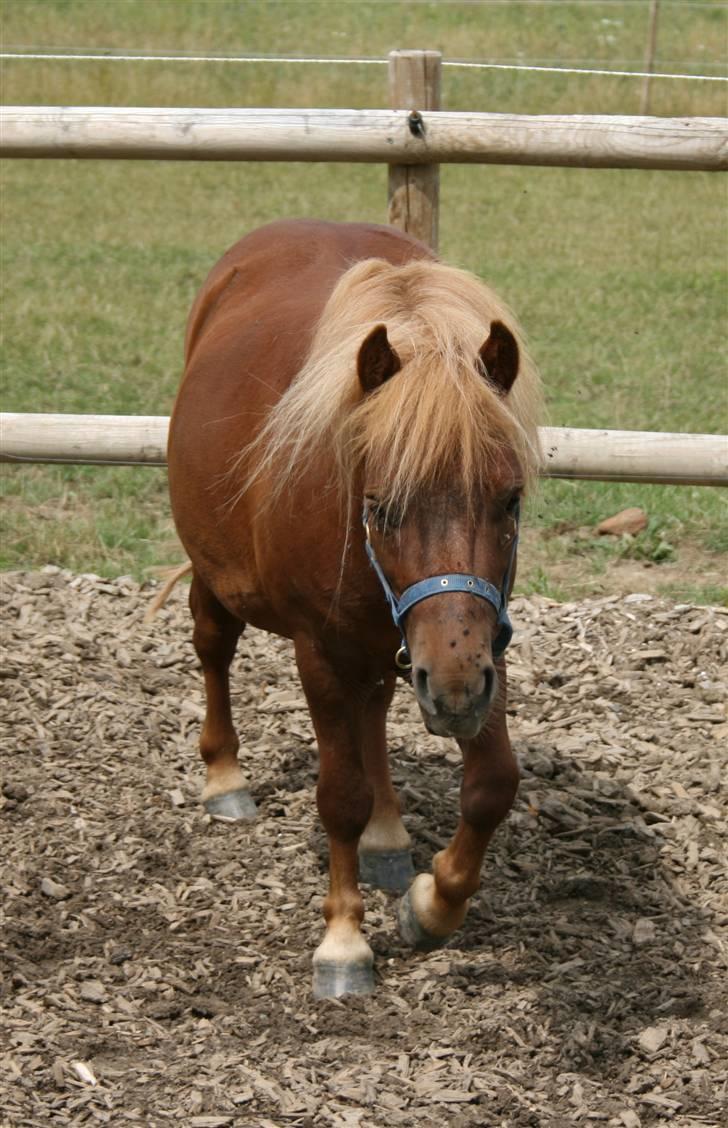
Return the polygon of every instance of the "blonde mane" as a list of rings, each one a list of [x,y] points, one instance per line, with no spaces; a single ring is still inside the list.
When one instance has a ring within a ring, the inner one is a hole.
[[[468,272],[424,259],[397,266],[375,258],[355,264],[341,277],[323,310],[306,363],[269,415],[259,435],[240,455],[249,470],[244,489],[265,475],[273,500],[317,458],[333,459],[333,485],[348,499],[358,471],[366,467],[367,480],[381,489],[388,502],[402,509],[424,490],[439,482],[457,488],[468,503],[476,501],[505,448],[514,451],[527,482],[535,475],[540,459],[537,425],[541,408],[540,381],[513,315],[495,293]],[[503,320],[517,337],[520,353],[519,374],[508,396],[500,395],[478,370],[477,358],[493,320]],[[362,342],[375,326],[383,323],[402,370],[372,393],[364,394],[357,373],[357,357]]]

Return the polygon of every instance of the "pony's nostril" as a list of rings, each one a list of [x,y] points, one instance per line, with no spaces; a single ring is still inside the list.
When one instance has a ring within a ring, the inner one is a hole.
[[[429,703],[431,701],[429,687],[429,671],[423,667],[416,667],[413,671],[413,684],[417,695],[421,702]]]
[[[428,671],[422,667],[416,667],[413,674],[415,687],[419,695],[423,696],[427,695],[428,681]]]
[[[482,696],[486,703],[490,703],[495,692],[496,682],[496,675],[495,670],[492,666],[484,667],[482,672],[484,681],[484,686]]]

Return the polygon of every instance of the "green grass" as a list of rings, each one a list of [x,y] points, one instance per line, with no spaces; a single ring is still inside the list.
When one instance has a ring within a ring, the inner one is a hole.
[[[728,603],[728,585],[703,584],[682,583],[660,585],[659,594],[667,598],[690,603],[700,603],[726,607]]]
[[[441,171],[441,253],[486,278],[517,309],[544,377],[552,425],[719,432],[727,429],[725,344],[727,234],[724,179],[710,174],[446,166]],[[245,231],[278,216],[317,215],[334,219],[386,219],[386,171],[376,166],[17,160],[1,165],[2,215],[3,409],[168,414],[179,377],[185,318],[195,292],[218,255]],[[115,3],[7,0],[0,15],[3,45],[159,50],[383,56],[394,46],[435,47],[451,58],[559,59],[641,69],[648,4],[207,3],[119,0]],[[116,575],[175,558],[163,473],[154,469],[3,468],[4,510],[1,567],[37,566],[49,562]],[[386,67],[8,62],[3,69],[2,100],[10,104],[378,106],[387,104]],[[525,589],[564,593],[551,575],[564,562],[591,583],[631,552],[659,568],[657,557],[680,559],[686,545],[707,559],[726,550],[726,495],[710,489],[544,482],[529,508],[530,519],[544,534],[520,580]],[[447,69],[442,94],[447,108],[539,113],[637,113],[639,80]],[[657,69],[719,73],[728,20],[726,7],[664,4],[661,13]],[[651,112],[664,115],[725,114],[723,84],[654,81]],[[632,544],[586,538],[579,532],[622,507],[644,505],[651,527]]]
[[[332,56],[382,58],[393,48],[440,49],[448,59],[504,59],[642,70],[650,3],[477,3],[307,2],[303,0],[276,2],[133,0],[4,0],[3,43],[12,46],[98,47],[169,52]],[[293,68],[276,65],[53,63],[14,62],[7,65],[5,101],[74,104],[368,106],[386,103],[383,69],[367,66]],[[633,79],[458,70],[448,70],[444,101],[448,108],[518,112],[637,113],[641,84]],[[662,5],[655,69],[706,74],[725,73],[726,8],[688,3]],[[725,96],[721,84],[655,82],[651,112],[662,115],[724,114]]]

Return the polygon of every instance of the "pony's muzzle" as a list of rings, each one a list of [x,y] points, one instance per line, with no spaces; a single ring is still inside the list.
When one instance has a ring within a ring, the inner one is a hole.
[[[428,730],[435,735],[471,739],[478,734],[488,714],[497,690],[497,675],[492,663],[474,669],[466,676],[443,676],[425,666],[419,665],[414,667],[412,677],[414,690]]]

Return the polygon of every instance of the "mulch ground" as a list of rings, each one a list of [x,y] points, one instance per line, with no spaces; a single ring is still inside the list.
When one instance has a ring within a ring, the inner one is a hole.
[[[378,1128],[419,1126],[712,1125],[725,1124],[728,1075],[728,1018],[724,934],[726,921],[725,684],[728,612],[632,594],[559,605],[538,597],[513,602],[517,635],[511,653],[511,730],[524,772],[518,803],[496,838],[464,929],[440,952],[422,956],[407,950],[397,935],[395,898],[367,890],[366,932],[378,962],[374,996],[317,1002],[310,996],[311,956],[322,930],[320,907],[326,884],[325,842],[315,816],[315,746],[287,643],[250,631],[236,660],[234,705],[260,818],[246,826],[214,823],[197,803],[202,774],[195,750],[203,699],[182,589],[151,625],[140,622],[152,590],[125,578],[111,582],[49,569],[3,576],[4,647],[0,882],[3,897],[0,1056],[0,1125],[21,1128],[71,1124]],[[420,869],[453,831],[461,760],[456,745],[427,736],[408,688],[401,687],[391,714],[392,759]]]

